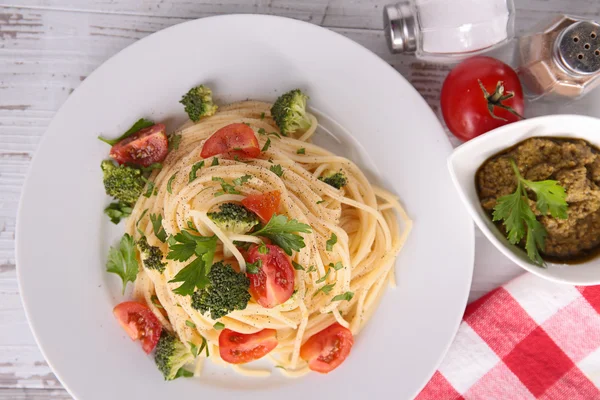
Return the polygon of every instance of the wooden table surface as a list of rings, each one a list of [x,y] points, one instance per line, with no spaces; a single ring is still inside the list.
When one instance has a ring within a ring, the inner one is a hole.
[[[326,27],[350,38],[370,49],[392,65],[415,86],[439,116],[439,96],[441,84],[449,67],[419,62],[410,56],[390,55],[382,31],[382,9],[389,0],[224,0],[214,2],[197,0],[5,0],[0,6],[0,399],[69,399],[42,356],[29,329],[19,296],[14,249],[16,214],[20,193],[31,159],[46,128],[56,112],[73,90],[97,67],[115,53],[148,34],[187,20],[225,13],[252,13],[273,14],[302,20]],[[502,255],[477,231],[475,267],[470,301],[523,272]],[[561,11],[596,19],[600,14],[600,2],[596,0],[515,0],[517,11],[517,33],[523,33],[545,18]],[[600,110],[593,108],[600,96],[592,94],[582,103],[562,105],[559,110],[600,116]],[[556,112],[556,105],[536,104],[528,110],[527,116]],[[459,143],[450,137],[454,146]]]

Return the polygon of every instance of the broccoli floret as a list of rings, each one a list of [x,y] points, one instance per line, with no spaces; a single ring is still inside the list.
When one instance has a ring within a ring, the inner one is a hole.
[[[271,109],[271,114],[280,130],[283,135],[287,135],[298,130],[307,130],[311,125],[311,121],[306,112],[306,104],[308,97],[298,89],[295,89],[284,94],[276,100]]]
[[[208,217],[221,229],[234,234],[244,234],[248,232],[259,223],[258,217],[241,205],[233,203],[223,203],[218,212],[211,212],[207,213]]]
[[[158,368],[162,373],[166,381],[167,380],[172,380],[176,378],[177,373],[182,366],[192,361],[194,357],[189,349],[171,333],[163,329],[160,339],[156,347],[155,362]]]
[[[211,89],[203,85],[200,85],[191,89],[184,95],[180,101],[185,107],[185,111],[191,120],[195,122],[199,121],[201,117],[206,117],[215,114],[218,108],[213,102]]]
[[[220,318],[235,310],[242,310],[246,308],[247,304],[251,297],[248,291],[250,282],[248,277],[243,273],[235,271],[232,266],[221,261],[212,265],[211,271],[208,273],[209,284],[192,294],[192,307],[204,314],[210,311],[211,318],[215,320]]]
[[[347,179],[343,173],[341,172],[336,172],[327,176],[323,176],[318,179],[322,181],[337,189],[339,189],[347,184]]]
[[[135,203],[141,194],[145,185],[141,171],[137,169],[122,165],[118,166],[109,160],[104,160],[101,164],[103,175],[103,180],[106,193],[123,202],[131,205]]]
[[[156,270],[161,273],[165,270],[166,264],[162,261],[163,257],[163,254],[159,247],[149,245],[146,236],[143,236],[137,243],[139,248],[141,252],[141,258],[143,263],[146,268]]]

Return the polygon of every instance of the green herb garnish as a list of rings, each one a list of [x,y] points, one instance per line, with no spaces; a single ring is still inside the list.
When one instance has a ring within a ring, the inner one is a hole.
[[[277,164],[270,167],[270,171],[277,175],[278,177],[282,177],[282,176],[284,172],[281,166],[282,165]]]
[[[98,136],[98,139],[112,146],[113,145],[145,128],[152,126],[155,122],[142,118],[135,122],[132,127],[119,137],[115,139],[108,139]]]
[[[285,215],[273,215],[267,224],[257,231],[252,233],[252,235],[266,237],[274,243],[284,250],[285,254],[292,255],[292,250],[297,251],[305,247],[305,243],[303,237],[297,234],[297,232],[308,233],[312,232],[311,228],[308,224],[301,223],[294,219],[290,220]]]
[[[517,188],[514,193],[499,198],[494,208],[493,221],[502,221],[507,231],[507,238],[511,244],[517,244],[526,236],[525,248],[530,259],[540,266],[545,268],[545,264],[539,252],[545,248],[546,229],[537,219],[530,207],[527,189],[531,190],[537,195],[536,208],[543,215],[550,214],[553,218],[567,219],[567,210],[566,193],[564,188],[560,186],[558,182],[553,180],[547,180],[535,182],[524,179],[512,158],[510,162],[517,179]]]
[[[188,183],[190,183],[196,179],[197,177],[197,171],[203,167],[204,165],[204,160],[201,161],[193,165],[189,174],[189,178]]]
[[[349,291],[345,292],[345,293],[337,295],[332,298],[332,302],[337,301],[341,301],[346,300],[344,301],[349,301],[354,297],[354,293]]]
[[[135,282],[139,268],[136,257],[135,244],[133,237],[125,233],[121,239],[118,247],[111,247],[109,251],[108,258],[106,266],[107,272],[115,273],[120,277],[123,283],[123,294],[128,282]]]
[[[326,250],[328,251],[332,251],[333,247],[337,242],[337,237],[335,233],[332,233],[331,237],[326,242]]]

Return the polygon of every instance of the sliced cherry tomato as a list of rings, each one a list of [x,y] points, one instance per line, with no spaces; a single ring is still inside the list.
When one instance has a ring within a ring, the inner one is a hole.
[[[309,363],[309,368],[316,372],[323,373],[327,373],[338,367],[347,357],[350,353],[353,343],[353,336],[350,330],[337,323],[335,323],[310,337],[302,346],[300,350],[300,357]]]
[[[249,291],[256,301],[262,306],[266,308],[271,308],[283,303],[289,299],[293,293],[295,280],[294,270],[289,258],[282,249],[274,245],[266,245],[267,250],[267,254],[260,254],[258,245],[254,245],[248,250],[247,257],[247,262],[254,263],[260,259],[262,263],[258,273],[254,274],[247,273],[250,280],[250,284]]]
[[[164,124],[159,123],[141,130],[129,137],[124,139],[112,146],[109,156],[113,158],[120,164],[124,164],[128,163],[140,166],[147,167],[154,163],[162,162],[166,157],[168,153],[168,139],[165,132],[166,128]]]
[[[251,211],[258,215],[258,216],[263,223],[267,223],[271,218],[279,209],[281,195],[280,191],[276,190],[274,191],[268,192],[257,195],[250,195],[242,200],[242,205]]]
[[[459,139],[466,141],[501,126],[521,119],[524,111],[524,104],[522,87],[516,72],[508,65],[496,59],[483,56],[476,56],[463,61],[452,70],[444,82],[440,98],[443,117],[450,131]]]
[[[208,138],[204,144],[201,153],[201,158],[207,158],[216,155],[223,155],[228,158],[253,158],[257,157],[260,153],[259,143],[253,130],[248,125],[241,123],[234,123],[221,128]]]
[[[149,354],[156,346],[162,333],[162,325],[158,319],[146,305],[133,301],[129,301],[118,304],[113,310],[113,313],[120,324],[132,340],[140,340],[144,351]]]
[[[251,334],[244,334],[233,331],[229,329],[223,329],[219,336],[219,350],[221,358],[225,361],[232,364],[241,364],[250,362],[261,358],[273,350],[278,345],[277,334],[276,330],[272,329],[264,329],[258,332]]]

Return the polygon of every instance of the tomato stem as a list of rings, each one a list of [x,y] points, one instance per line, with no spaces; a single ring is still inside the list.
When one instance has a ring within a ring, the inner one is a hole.
[[[514,92],[508,91],[505,95],[504,81],[498,81],[494,92],[491,94],[487,91],[480,80],[478,79],[479,85],[483,92],[485,98],[487,102],[488,110],[492,118],[504,121],[508,121],[506,119],[498,116],[494,112],[494,107],[498,107],[506,110],[521,119],[524,119],[524,117],[511,107],[504,104],[502,102],[514,97]]]

